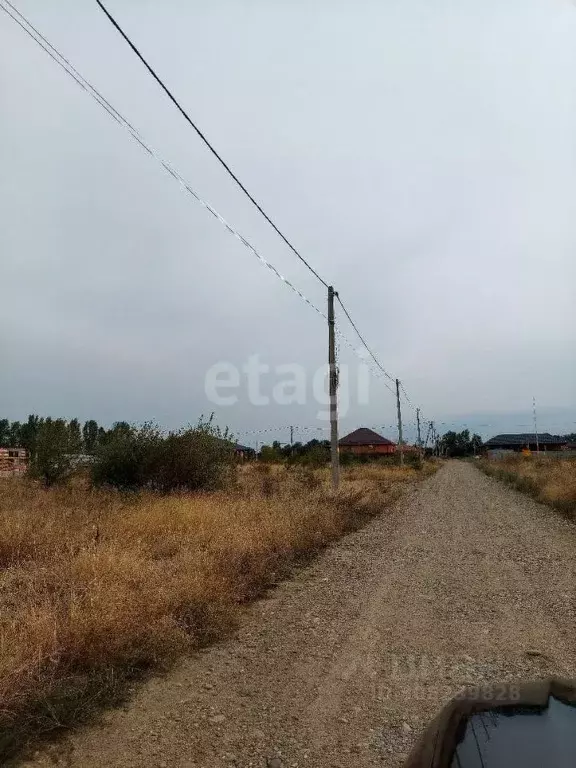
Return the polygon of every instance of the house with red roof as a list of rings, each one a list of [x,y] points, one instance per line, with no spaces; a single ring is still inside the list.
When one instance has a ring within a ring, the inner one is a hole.
[[[357,455],[372,456],[391,455],[396,452],[396,444],[372,430],[368,428],[359,428],[339,440],[339,445],[340,453],[347,453]]]

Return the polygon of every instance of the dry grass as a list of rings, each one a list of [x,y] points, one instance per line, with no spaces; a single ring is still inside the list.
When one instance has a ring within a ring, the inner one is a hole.
[[[127,680],[146,669],[170,662],[180,654],[223,635],[235,625],[240,605],[280,578],[299,557],[316,551],[379,512],[402,484],[434,471],[428,464],[422,473],[412,469],[363,467],[343,470],[343,490],[334,497],[327,491],[327,472],[259,466],[241,467],[237,484],[230,492],[162,497],[147,494],[129,498],[79,487],[46,491],[22,479],[0,481],[0,756],[12,752],[28,735],[80,720],[125,690]]]
[[[519,490],[533,495],[537,500],[550,505],[565,513],[570,518],[576,521],[576,459],[539,458],[532,456],[519,456],[496,460],[484,460],[480,463],[481,467],[485,472],[511,484]]]

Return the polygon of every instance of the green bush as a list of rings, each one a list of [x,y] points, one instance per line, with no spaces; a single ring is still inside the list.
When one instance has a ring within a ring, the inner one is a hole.
[[[330,447],[322,443],[314,446],[306,453],[302,456],[301,461],[303,466],[311,468],[319,468],[325,466],[330,460]]]
[[[270,446],[264,445],[260,452],[259,459],[261,462],[270,463],[280,463],[284,461],[284,457],[280,449],[274,446]]]
[[[121,430],[105,444],[99,447],[92,468],[92,483],[97,486],[109,486],[122,490],[133,490],[146,489],[167,493],[174,491],[214,490],[222,486],[230,479],[235,458],[233,443],[227,433],[212,425],[211,421],[200,420],[197,426],[164,435],[156,426],[150,424]]]
[[[107,441],[98,447],[91,469],[92,481],[95,486],[109,486],[124,490],[135,490],[151,485],[153,475],[157,468],[161,444],[164,438],[158,428],[150,424],[146,424],[140,427],[122,425],[122,429],[112,430]]]
[[[197,427],[170,434],[162,441],[155,456],[155,465],[151,474],[154,489],[165,493],[175,490],[214,490],[221,487],[230,480],[231,470],[235,462],[234,448],[232,443],[208,425],[202,424]]]

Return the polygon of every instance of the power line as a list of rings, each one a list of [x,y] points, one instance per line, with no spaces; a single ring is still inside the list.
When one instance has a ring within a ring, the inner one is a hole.
[[[385,375],[390,381],[396,381],[384,368],[377,359],[360,332],[358,328],[352,319],[348,311],[344,305],[339,295],[338,294],[337,298],[340,305],[345,314],[349,321],[359,338],[363,345],[370,355],[378,367]]]
[[[412,402],[405,389],[403,382],[399,379],[400,388],[403,394],[406,401],[411,408],[416,411],[419,409],[415,406]],[[427,420],[422,413],[422,409],[420,409],[420,416],[423,422]]]
[[[126,42],[197,134],[266,220],[294,253],[327,289],[328,284],[311,266],[274,223],[242,183],[203,133],[194,122],[170,90],[149,63],[127,34],[100,0],[95,1],[108,19]],[[382,366],[366,343],[339,296],[335,294],[338,301],[357,334],[379,369],[392,381],[395,381]],[[338,335],[342,338],[356,351],[340,332]],[[386,387],[392,392],[392,388]]]
[[[206,137],[190,117],[173,94],[112,15],[100,0],[96,0],[96,2],[108,19],[123,38],[190,125],[208,148],[271,226],[294,253],[327,289],[328,284],[311,266],[280,230],[246,188]],[[382,366],[364,340],[358,329],[338,295],[338,300],[348,319],[377,366],[390,380],[395,381]]]
[[[78,85],[90,95],[97,100],[100,104],[110,115],[117,122],[121,124],[125,123],[127,127],[136,133],[130,123],[122,117],[96,89],[92,87],[58,51],[41,34],[8,0],[4,0],[25,23],[37,34],[40,39],[37,39],[23,23],[11,13],[4,6],[0,6],[0,8],[22,28],[63,70],[75,80]],[[60,60],[56,57],[60,57],[66,65],[66,67]]]
[[[326,321],[327,315],[310,300],[289,280],[280,273],[275,266],[266,260],[260,253],[184,180],[182,176],[147,143],[133,126],[72,64],[61,52],[47,40],[9,0],[2,0],[21,18],[22,22],[1,4],[0,8],[13,20],[87,93],[120,125],[127,130],[131,137],[175,179],[181,187],[204,207],[234,236],[249,250],[271,271],[306,303],[314,309]],[[357,354],[359,353],[354,345],[340,329],[336,328],[337,335],[343,342]]]
[[[338,327],[336,324],[335,330],[336,336],[343,341],[346,346],[350,348],[361,361],[366,364],[366,360],[359,352],[357,348]],[[384,379],[380,372],[372,366],[370,366],[370,370],[373,375],[381,380],[386,388],[394,395],[394,392]]]
[[[414,408],[414,407],[406,391],[402,381],[400,380],[399,379],[400,387],[408,404]]]
[[[327,316],[269,262],[260,253],[184,180],[182,176],[147,143],[133,126],[87,79],[83,77],[67,58],[47,40],[9,0],[3,0],[22,21],[17,18],[5,7],[0,5],[1,9],[14,21],[87,93],[120,125],[129,132],[132,138],[178,182],[182,189],[193,197],[204,207],[234,236],[283,282],[305,302],[327,321]],[[326,282],[316,273],[278,229],[244,187],[188,116],[99,0],[95,1],[126,40],[210,149],[277,232],[323,285],[327,286]],[[390,380],[395,381],[378,360],[366,342],[338,294],[336,294],[339,304],[360,340],[379,370]],[[337,336],[363,360],[357,349],[339,328],[336,329]],[[384,382],[387,389],[394,395],[393,389]],[[379,374],[373,371],[380,378]]]
[[[328,284],[307,261],[292,244],[274,222],[266,213],[210,142],[206,136],[198,127],[155,71],[147,61],[139,50],[113,17],[100,0],[96,0],[98,5],[112,24],[120,34],[147,69],[200,138],[236,183],[285,243],[316,278],[328,289]]]
[[[327,321],[325,313],[321,310],[310,300],[289,280],[280,273],[275,266],[266,260],[247,239],[236,230],[184,180],[182,176],[151,147],[121,113],[117,111],[103,95],[82,76],[64,56],[43,36],[32,25],[8,0],[4,0],[24,22],[24,24],[4,6],[0,5],[1,9],[27,33],[54,61],[119,124],[126,129],[133,139],[165,169],[181,186],[188,193],[192,196],[204,207],[233,235],[285,284]]]
[[[98,97],[108,109],[116,115],[118,119],[124,122],[135,132],[136,132],[132,125],[119,113],[115,109],[105,98],[102,94],[97,91],[75,68],[70,61],[53,46],[29,20],[25,18],[15,6],[8,0],[3,0],[33,31],[53,53],[57,55],[66,65],[93,93],[97,94]],[[24,30],[27,31],[20,21],[6,11]],[[46,52],[54,58],[46,48],[42,46]],[[83,83],[78,84],[84,87]]]
[[[112,24],[180,112],[208,148],[271,226],[294,253],[327,289],[328,284],[311,266],[280,230],[250,193],[209,141],[205,134],[200,130],[167,86],[159,76],[117,21],[107,9],[101,0],[95,1]],[[382,366],[366,343],[339,296],[335,294],[348,319],[365,347],[377,366],[389,380],[394,381],[393,377]],[[387,388],[393,393],[392,388]]]

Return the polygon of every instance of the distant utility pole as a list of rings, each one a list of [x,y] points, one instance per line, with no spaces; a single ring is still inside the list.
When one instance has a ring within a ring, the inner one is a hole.
[[[333,287],[329,285],[328,290],[328,325],[329,347],[328,351],[329,373],[330,428],[331,434],[331,463],[332,485],[333,490],[337,490],[339,486],[339,468],[338,435],[337,396],[338,376],[336,363],[335,342],[335,328],[334,301],[335,293]]]
[[[396,380],[397,414],[398,426],[398,442],[400,450],[400,464],[403,465],[404,463],[404,450],[403,445],[402,422],[401,410],[400,395],[400,383],[398,377]]]
[[[536,444],[536,451],[538,455],[539,453],[539,439],[537,426],[536,403],[535,396],[533,396],[533,415],[534,425]]]
[[[430,436],[431,432],[431,424],[433,424],[429,421],[423,448],[424,448],[424,452],[426,450]]]
[[[420,453],[422,453],[422,441],[421,437],[420,416],[420,410],[419,406],[416,410],[417,430],[417,440]]]
[[[293,441],[294,435],[294,427],[292,426],[290,426],[290,444],[291,448],[293,445],[294,439]]]

